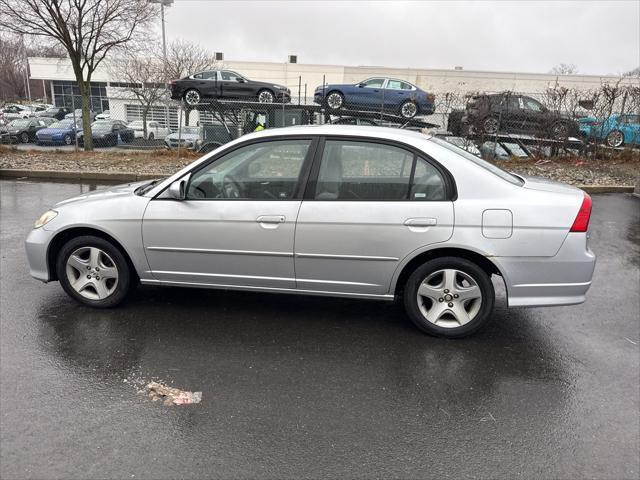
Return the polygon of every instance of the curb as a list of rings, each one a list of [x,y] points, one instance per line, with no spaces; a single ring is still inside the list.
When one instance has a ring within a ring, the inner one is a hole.
[[[84,171],[66,171],[44,170],[0,169],[0,177],[11,178],[29,178],[70,180],[91,181],[126,182],[130,182],[155,179],[166,176],[166,174],[139,174],[132,172],[106,172]]]
[[[17,178],[62,179],[65,180],[124,182],[130,182],[155,179],[161,177],[165,177],[169,174],[139,174],[132,172],[106,172],[84,171],[71,171],[37,170],[5,169],[0,169],[0,177]],[[635,187],[627,185],[578,185],[577,187],[588,193],[633,193]]]

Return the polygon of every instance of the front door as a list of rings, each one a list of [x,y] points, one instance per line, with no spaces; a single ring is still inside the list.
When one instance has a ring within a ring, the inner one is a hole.
[[[220,71],[220,82],[222,97],[227,98],[247,98],[256,95],[252,88],[243,77],[232,71],[224,71]]]
[[[545,112],[545,108],[541,103],[534,99],[529,97],[523,96],[522,99],[526,121],[524,128],[524,132],[533,135],[546,136],[547,132],[547,124],[546,126],[547,116]]]
[[[298,289],[331,292],[346,292],[371,295],[382,295],[388,293],[392,276],[402,260],[417,249],[449,239],[453,231],[453,203],[449,200],[443,173],[433,164],[403,148],[373,141],[360,141],[341,139],[327,139],[321,147],[320,165],[314,165],[312,172],[311,191],[306,194],[299,213],[295,239],[295,268]]]
[[[245,145],[226,153],[192,173],[187,188],[187,197],[183,202],[160,197],[150,202],[143,219],[143,243],[152,274],[158,280],[171,283],[222,286],[246,286],[272,288],[295,288],[293,253],[295,224],[300,205],[300,179],[312,140],[296,138],[289,140],[265,140]]]
[[[385,82],[385,78],[372,78],[362,82],[356,86],[351,94],[346,98],[346,102],[357,107],[361,107],[366,110],[379,110],[382,106],[383,94]]]

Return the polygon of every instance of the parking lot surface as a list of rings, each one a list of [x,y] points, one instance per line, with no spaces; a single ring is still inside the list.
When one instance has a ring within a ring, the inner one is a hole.
[[[398,305],[342,299],[167,288],[140,287],[122,308],[96,311],[73,303],[56,283],[44,285],[29,277],[22,243],[34,220],[52,203],[90,188],[86,185],[1,181],[0,240],[0,376],[1,478],[192,478],[197,477],[252,478],[425,478],[637,478],[640,473],[639,367],[640,353],[640,200],[628,195],[595,195],[591,245],[599,260],[586,304],[570,307],[507,310],[501,288],[492,325],[474,337],[453,341],[427,337],[412,326]],[[136,386],[153,380],[204,393],[201,404],[167,407],[137,392]]]

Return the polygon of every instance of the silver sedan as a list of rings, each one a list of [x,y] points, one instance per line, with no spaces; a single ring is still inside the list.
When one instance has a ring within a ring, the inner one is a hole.
[[[72,298],[92,307],[113,307],[121,303],[135,284],[212,288],[334,296],[391,301],[401,296],[409,318],[423,331],[437,336],[458,337],[470,334],[490,320],[495,296],[491,276],[496,275],[504,281],[509,306],[544,306],[583,303],[594,272],[595,257],[587,245],[587,231],[591,210],[591,198],[579,189],[543,179],[521,177],[502,170],[446,142],[417,133],[378,127],[330,125],[273,129],[244,136],[216,150],[164,180],[128,184],[67,199],[43,214],[25,241],[32,276],[45,282],[58,280]]]

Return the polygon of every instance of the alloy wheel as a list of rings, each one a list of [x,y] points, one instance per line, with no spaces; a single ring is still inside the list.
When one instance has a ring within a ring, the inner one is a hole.
[[[118,270],[115,263],[107,253],[96,247],[82,247],[75,250],[68,258],[66,262],[66,274],[70,285],[79,295],[90,300],[103,300],[109,297],[116,289],[118,283],[119,275]]]
[[[623,133],[617,130],[613,130],[615,131],[610,132],[607,137],[606,139],[607,143],[610,147],[616,148],[622,146],[624,142],[624,138]]]
[[[401,108],[401,113],[402,117],[407,118],[413,118],[417,113],[417,107],[415,103],[410,101],[405,103],[404,103]]]
[[[196,105],[201,102],[200,101],[200,93],[195,90],[191,90],[187,91],[184,97],[185,101],[188,105]]]
[[[482,304],[482,293],[478,284],[469,274],[456,269],[443,269],[430,274],[420,285],[417,292],[418,307],[423,316],[432,324],[445,328],[457,328],[470,322],[478,315]]]
[[[264,90],[259,93],[258,97],[258,101],[261,103],[273,103],[274,101],[274,97],[273,93],[267,90]]]
[[[497,118],[493,117],[488,117],[483,123],[483,128],[485,133],[492,134],[497,132],[499,128],[499,122]]]
[[[333,92],[327,96],[327,103],[328,107],[334,110],[336,110],[342,107],[343,102],[343,98],[341,94],[337,92]]]
[[[21,139],[22,143],[28,143],[29,139],[29,138],[27,133],[22,133],[21,135]]]

